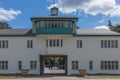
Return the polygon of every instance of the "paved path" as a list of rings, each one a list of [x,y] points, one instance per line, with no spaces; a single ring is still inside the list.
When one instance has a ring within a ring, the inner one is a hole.
[[[120,80],[120,79],[101,79],[103,78],[97,79],[92,78],[88,79],[90,78],[86,78],[72,77],[37,77],[35,78],[24,78],[10,79],[0,79],[1,80]]]

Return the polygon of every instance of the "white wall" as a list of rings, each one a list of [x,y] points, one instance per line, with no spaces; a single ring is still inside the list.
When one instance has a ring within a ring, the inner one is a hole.
[[[31,74],[31,72],[39,74],[39,54],[36,53],[36,41],[35,41],[36,39],[32,37],[0,37],[0,40],[8,40],[9,44],[9,47],[7,49],[3,48],[4,49],[0,48],[0,61],[7,60],[8,62],[8,68],[9,66],[8,70],[0,70],[0,73],[20,73],[20,71],[18,69],[18,61],[22,61],[23,66],[21,67],[24,69],[30,69],[30,61],[33,60],[37,60],[38,65],[38,69],[33,71],[30,71]],[[33,40],[34,44],[33,43],[33,48],[27,48],[27,40]]]
[[[71,61],[75,60],[79,61],[79,69],[86,69],[88,73],[116,73],[120,74],[120,69],[118,70],[101,70],[100,67],[100,61],[103,60],[115,60],[120,62],[120,46],[117,48],[101,48],[101,40],[118,40],[119,45],[120,43],[120,38],[118,37],[94,37],[86,36],[88,37],[74,36],[75,37],[69,36],[55,36],[47,35],[49,36],[40,37],[42,36],[36,37],[0,37],[0,40],[8,40],[9,42],[9,48],[7,49],[0,49],[0,61],[7,60],[9,64],[8,66],[9,66],[8,70],[0,70],[0,73],[20,73],[20,71],[18,69],[18,61],[22,61],[23,67],[23,69],[30,69],[30,61],[32,60],[36,60],[37,62],[37,70],[30,70],[29,73],[33,74],[40,74],[40,70],[39,55],[44,54],[44,55],[51,54],[60,54],[67,55],[68,59],[68,75],[73,74],[79,73],[78,72],[78,70],[72,70],[71,67]],[[63,46],[62,48],[56,47],[46,47],[46,39],[63,39]],[[83,40],[83,48],[77,48],[76,41],[77,40]],[[33,48],[27,48],[27,40],[33,40]],[[89,61],[92,60],[93,62],[93,70],[89,70]]]
[[[88,73],[113,73],[118,74],[116,73],[120,74],[120,70],[102,70],[100,69],[101,65],[100,67],[100,63],[102,60],[111,61],[109,60],[114,61],[120,61],[119,54],[120,56],[120,47],[116,48],[101,48],[101,40],[118,40],[118,44],[120,44],[120,40],[119,37],[75,37],[73,38],[72,38],[70,42],[66,41],[67,42],[68,42],[69,49],[67,49],[69,54],[68,56],[70,57],[69,59],[70,63],[69,61],[70,67],[71,65],[71,61],[74,60],[78,60],[79,62],[79,69],[86,69]],[[77,38],[79,40],[83,40],[83,48],[77,48],[76,43]],[[89,70],[89,61],[93,61],[93,70]],[[71,67],[69,69],[68,67],[69,71],[68,69],[69,73],[67,74],[72,73],[73,73],[73,74],[78,72],[79,71],[75,71],[71,70]]]

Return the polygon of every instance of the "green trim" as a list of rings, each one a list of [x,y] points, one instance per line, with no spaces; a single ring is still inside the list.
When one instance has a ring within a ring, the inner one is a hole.
[[[57,34],[51,33],[47,33],[45,34],[36,34],[39,35],[73,35],[72,33],[68,33],[70,34],[66,33],[55,33]]]
[[[42,28],[37,28],[36,33],[39,34],[73,34],[73,29],[71,28],[64,28],[66,27],[58,28],[48,28],[44,27]]]
[[[45,33],[47,34],[42,34],[30,35],[0,35],[0,37],[36,37],[38,35],[72,35],[74,37],[89,37],[87,36],[94,37],[107,37],[105,36],[114,37],[119,36],[120,38],[120,35],[78,35],[71,33],[73,34],[61,34],[63,33],[53,34],[52,33],[50,34]]]
[[[73,21],[73,19],[57,19],[51,18],[53,19],[34,19],[37,21]],[[77,20],[76,21],[77,23]]]
[[[57,7],[53,7],[50,9],[56,9],[54,10],[58,9],[57,10],[59,9]]]
[[[0,35],[0,37],[35,37],[37,35]]]
[[[69,18],[65,18],[61,17],[62,18],[58,17],[33,17],[35,18],[31,18],[31,20],[66,20],[64,21],[69,20],[74,20],[78,21],[78,18],[76,18],[72,17],[74,18],[67,17]]]
[[[107,36],[112,36],[112,37],[116,36],[120,36],[120,35],[78,35],[74,34],[73,36],[86,36],[84,37],[90,36],[94,36],[92,37],[96,36],[95,37]]]

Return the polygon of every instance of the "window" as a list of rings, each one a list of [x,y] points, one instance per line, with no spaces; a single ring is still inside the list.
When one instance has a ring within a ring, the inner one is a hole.
[[[46,41],[46,47],[48,47],[48,38]]]
[[[27,40],[27,48],[33,48],[33,41],[31,40]]]
[[[8,40],[0,40],[0,48],[8,48]]]
[[[57,10],[52,10],[53,13],[51,14],[57,15]]]
[[[56,46],[56,40],[54,38],[53,42],[53,46]]]
[[[72,22],[70,22],[70,28],[72,28]]]
[[[45,27],[47,27],[47,22],[45,22]]]
[[[93,61],[89,61],[89,69],[92,70],[93,68]]]
[[[77,40],[77,48],[82,48],[82,40]]]
[[[30,69],[34,70],[37,69],[37,61],[30,61]]]
[[[56,28],[65,27],[65,23],[61,21],[45,21],[43,25],[48,28]]]
[[[119,61],[101,61],[101,69],[104,70],[118,70],[118,65],[119,67],[118,62]]]
[[[62,23],[62,27],[64,27],[64,23]]]
[[[18,61],[18,69],[21,70],[22,68],[22,61]]]
[[[55,40],[57,41],[57,47],[59,47],[59,39]]]
[[[63,40],[61,39],[48,39],[50,40],[46,39],[46,47],[49,47],[47,46],[52,47],[63,47]]]
[[[49,46],[52,47],[52,40],[50,38],[49,42]]]
[[[118,40],[101,40],[101,48],[118,48]]]
[[[61,38],[61,47],[63,47],[63,40]]]
[[[73,70],[77,70],[78,68],[78,61],[72,61],[72,68]]]
[[[118,48],[118,40],[115,40],[115,48]]]
[[[8,68],[8,61],[0,61],[0,70],[7,70]]]

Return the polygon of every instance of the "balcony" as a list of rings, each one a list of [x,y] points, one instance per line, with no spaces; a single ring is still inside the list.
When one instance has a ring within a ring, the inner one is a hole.
[[[63,27],[59,28],[52,28],[44,27],[42,28],[37,28],[36,31],[37,34],[71,34],[72,36],[73,32],[73,29],[71,28],[67,28]]]

